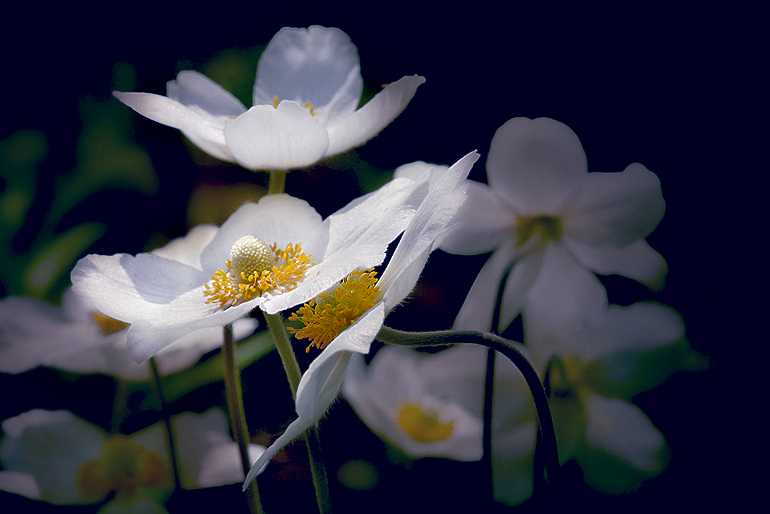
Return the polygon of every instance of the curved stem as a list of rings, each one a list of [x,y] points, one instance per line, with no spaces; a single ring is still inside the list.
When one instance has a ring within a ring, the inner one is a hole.
[[[250,459],[248,454],[249,434],[245,416],[239,370],[236,363],[235,354],[235,345],[231,323],[224,326],[223,334],[224,338],[222,350],[225,388],[230,422],[234,437],[238,447],[241,464],[245,478],[251,467]],[[263,510],[256,481],[251,481],[248,487],[248,501],[251,514],[262,514]]]
[[[482,444],[483,451],[484,471],[488,474],[486,482],[489,488],[487,491],[490,498],[494,498],[494,477],[492,447],[492,423],[493,411],[496,353],[493,349],[489,348],[487,352],[486,362],[484,392],[483,403],[483,421]]]
[[[320,439],[316,424],[306,430],[303,435],[307,447],[311,471],[319,512],[324,514],[331,512],[329,494],[328,480],[321,452]],[[301,372],[288,335],[280,315],[263,313],[269,329],[274,338],[277,349],[284,367],[292,394],[292,398],[296,400],[298,386],[301,379]]]
[[[383,325],[376,338],[384,343],[415,347],[432,347],[460,343],[468,343],[482,345],[497,351],[510,360],[521,372],[529,388],[533,398],[538,417],[538,427],[543,440],[546,452],[545,466],[548,480],[553,480],[559,468],[558,449],[554,427],[547,396],[536,370],[523,353],[505,339],[490,333],[471,331],[442,331],[413,333],[396,330]]]

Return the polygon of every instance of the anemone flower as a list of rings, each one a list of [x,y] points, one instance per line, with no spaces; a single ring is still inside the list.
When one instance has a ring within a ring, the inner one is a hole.
[[[566,125],[547,118],[534,119],[513,118],[498,129],[492,141],[487,163],[488,185],[470,182],[469,198],[441,243],[441,248],[449,253],[466,254],[494,252],[477,277],[455,322],[456,328],[503,331],[526,305],[531,288],[544,277],[558,273],[563,279],[550,293],[553,315],[570,317],[573,306],[587,296],[596,299],[599,311],[606,303],[606,294],[594,273],[623,275],[655,287],[660,287],[666,269],[665,260],[644,241],[663,217],[664,205],[658,177],[640,164],[632,164],[620,173],[588,173],[585,154],[577,137]],[[510,269],[503,294],[498,327],[491,327],[499,286]]]
[[[101,313],[131,325],[127,331],[128,345],[135,361],[142,362],[189,333],[208,327],[221,327],[245,316],[257,306],[271,315],[308,301],[358,268],[375,266],[383,262],[388,244],[402,232],[414,212],[415,206],[425,195],[426,183],[420,184],[407,179],[395,179],[376,191],[356,200],[325,220],[306,202],[284,194],[263,196],[257,203],[246,202],[218,229],[207,245],[189,254],[185,262],[170,259],[161,254],[153,253],[134,256],[119,254],[111,256],[89,255],[79,261],[72,273],[73,290],[88,299]]]
[[[283,28],[273,38],[260,58],[253,94],[253,106],[249,110],[231,94],[205,76],[193,71],[184,71],[167,84],[167,96],[130,92],[114,92],[118,99],[147,118],[182,131],[193,143],[212,156],[255,170],[286,170],[307,167],[322,159],[361,145],[375,136],[402,112],[424,79],[418,76],[405,77],[387,86],[359,109],[363,86],[357,49],[346,34],[339,29],[312,26],[306,29]]]
[[[412,291],[437,239],[466,198],[464,181],[479,154],[472,151],[434,180],[404,232],[381,278],[377,280],[375,271],[359,269],[300,308],[290,319],[299,319],[305,327],[295,332],[297,337],[309,339],[311,346],[322,350],[302,376],[297,389],[295,405],[298,416],[256,462],[247,476],[246,484],[256,476],[279,449],[317,422],[330,406],[339,391],[352,353],[367,353],[384,322],[385,316]],[[426,169],[421,183],[427,180],[432,170]],[[413,183],[408,178],[395,179]]]
[[[131,435],[110,434],[67,411],[50,411],[35,409],[2,422],[4,435],[0,452],[4,471],[0,471],[0,489],[50,503],[66,505],[99,503],[114,493],[114,502],[129,507],[141,500],[155,506],[153,511],[166,512],[158,506],[173,489],[173,466],[164,440],[162,427],[155,425]],[[170,419],[176,439],[178,473],[181,486],[186,489],[211,487],[240,482],[243,475],[236,445],[229,436],[225,416],[217,409],[212,409],[202,414],[183,413]],[[265,449],[257,445],[249,445],[250,458],[255,459]]]

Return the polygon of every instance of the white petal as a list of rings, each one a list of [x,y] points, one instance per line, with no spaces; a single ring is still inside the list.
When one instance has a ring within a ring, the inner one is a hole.
[[[632,164],[622,173],[588,173],[577,201],[571,206],[569,214],[564,217],[563,229],[571,237],[596,246],[623,246],[645,237],[651,233],[662,218],[665,208],[659,181],[656,175],[640,164]]]
[[[447,228],[446,232],[442,237],[440,248],[448,253],[464,255],[480,254],[494,250],[507,238],[512,238],[515,233],[516,219],[512,211],[500,201],[498,197],[489,186],[472,181],[468,181],[467,199]]]
[[[291,100],[303,105],[308,102],[313,104],[323,125],[330,118],[355,110],[359,104],[363,87],[357,50],[346,34],[338,29],[311,25],[308,29],[283,28],[273,38],[260,58],[254,92],[254,105],[272,104],[275,97],[281,100]]]
[[[667,271],[667,264],[663,257],[648,245],[646,241],[641,239],[624,246],[596,246],[565,236],[562,240],[564,245],[581,265],[597,273],[604,274],[618,274],[638,281],[655,290],[660,290],[663,286]]]
[[[229,118],[208,113],[194,106],[186,106],[179,102],[164,96],[147,93],[123,92],[113,92],[114,96],[140,114],[154,121],[180,130],[192,141],[203,150],[217,158],[228,161],[234,160],[227,148],[224,132],[225,122]]]
[[[196,107],[214,116],[235,117],[246,111],[246,107],[233,95],[206,76],[194,71],[183,71],[178,74],[176,79],[167,83],[167,97],[189,107]]]
[[[502,502],[508,505],[517,505],[528,499],[532,495],[534,459],[534,449],[537,429],[535,423],[530,422],[504,430],[493,431],[492,451],[493,465],[493,487],[495,500]]]
[[[464,182],[471,168],[478,158],[478,153],[474,151],[466,155],[453,165],[430,187],[428,194],[422,202],[407,227],[386,269],[377,284],[385,293],[384,298],[386,309],[390,309],[402,301],[413,289],[436,240],[454,216],[466,198]]]
[[[228,148],[239,164],[251,170],[289,170],[310,166],[325,156],[329,143],[329,137],[325,128],[305,109],[293,101],[283,101],[276,107],[261,105],[255,106],[240,116],[227,122],[224,127],[224,135]]]
[[[488,181],[493,190],[519,215],[526,216],[545,214],[558,215],[574,198],[587,174],[585,154],[577,137],[567,126],[552,119],[540,118],[533,120],[525,118],[513,118],[498,129],[492,141],[487,162]]]
[[[200,256],[204,248],[209,244],[216,234],[219,228],[214,225],[207,224],[197,226],[191,229],[186,236],[174,239],[164,246],[154,250],[151,253],[168,259],[177,261],[197,269],[201,269]]]
[[[358,110],[349,114],[336,118],[327,126],[329,134],[329,146],[324,156],[331,156],[348,150],[363,144],[375,136],[398,116],[405,108],[414,95],[418,86],[425,81],[424,77],[416,76],[405,77],[387,86],[373,98]]]
[[[5,471],[0,471],[0,490],[6,491],[22,495],[29,498],[38,500],[43,499],[36,481],[31,474],[21,472]]]
[[[664,448],[665,442],[662,435],[652,424],[645,414],[632,404],[616,398],[608,398],[597,395],[590,395],[586,400],[588,424],[586,430],[586,442],[592,449],[599,449],[629,463],[640,470],[655,474],[661,471],[663,464],[661,452]]]

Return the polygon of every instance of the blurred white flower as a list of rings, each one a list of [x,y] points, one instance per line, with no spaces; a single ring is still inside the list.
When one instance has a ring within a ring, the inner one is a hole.
[[[306,29],[283,28],[275,35],[260,58],[253,94],[253,107],[248,109],[234,96],[206,77],[193,71],[183,71],[167,87],[167,97],[146,93],[114,92],[117,98],[144,116],[165,125],[179,129],[197,146],[214,157],[239,164],[252,170],[293,169],[307,167],[322,159],[364,144],[398,116],[411,99],[424,78],[417,76],[405,77],[387,86],[371,100],[359,109],[363,86],[357,49],[346,34],[339,29],[312,26]]]
[[[543,277],[557,275],[562,279],[550,290],[538,289],[551,303],[554,318],[569,322],[576,304],[590,303],[595,316],[606,304],[606,293],[593,273],[624,275],[654,287],[661,285],[666,268],[664,259],[646,244],[645,238],[657,225],[665,211],[658,178],[640,164],[632,164],[621,173],[587,173],[585,154],[577,137],[567,126],[547,118],[534,119],[513,118],[499,128],[492,141],[487,163],[488,185],[470,182],[469,198],[439,246],[445,251],[458,254],[473,254],[495,251],[474,283],[456,320],[456,328],[484,330],[504,330],[531,299],[532,290]],[[509,268],[510,273],[505,284],[498,327],[492,327],[498,288]]]
[[[361,419],[375,433],[413,458],[431,456],[466,461],[479,460],[482,456],[482,422],[480,417],[483,392],[469,388],[456,388],[453,392],[463,396],[458,398],[436,387],[429,379],[434,371],[456,377],[459,381],[467,368],[467,362],[459,359],[447,366],[443,360],[402,347],[387,346],[379,350],[369,366],[364,365],[363,355],[354,355],[343,385],[343,394]],[[467,408],[468,403],[475,408],[471,412]]]
[[[434,248],[434,243],[466,198],[464,180],[479,155],[472,151],[462,158],[432,183],[404,232],[381,278],[377,280],[373,271],[356,270],[344,280],[300,308],[291,319],[300,319],[305,327],[296,332],[297,337],[311,339],[310,347],[322,348],[321,353],[310,365],[300,380],[295,401],[298,417],[255,463],[247,477],[247,483],[263,470],[270,458],[282,447],[317,422],[333,402],[339,391],[352,354],[367,352],[383,324],[386,314],[407,297],[414,287],[429,255]],[[430,173],[427,164],[423,180],[416,182],[406,178],[395,178],[414,184],[425,184]]]
[[[161,502],[173,489],[173,468],[164,438],[162,426],[155,425],[129,436],[117,434],[108,435],[102,429],[79,418],[67,411],[48,411],[36,409],[2,422],[4,437],[0,446],[0,457],[4,470],[0,472],[0,489],[56,504],[85,504],[102,502],[109,494],[114,494],[116,503],[132,505],[138,498],[147,498]],[[185,413],[171,418],[175,442],[180,483],[185,490],[240,482],[243,475],[236,445],[229,436],[225,416],[217,409],[212,409],[202,414]],[[265,448],[250,444],[249,453],[253,461]]]
[[[273,314],[309,300],[357,268],[375,266],[383,261],[388,244],[404,229],[421,197],[414,182],[399,178],[390,182],[375,192],[358,199],[325,220],[306,202],[284,194],[263,196],[256,204],[247,201],[218,229],[212,228],[214,234],[205,245],[198,247],[182,262],[156,252],[134,256],[119,254],[111,256],[90,255],[79,261],[72,273],[73,290],[93,303],[98,310],[111,317],[131,324],[127,333],[129,348],[136,362],[142,362],[189,333],[208,327],[221,327],[245,316],[256,307]]]

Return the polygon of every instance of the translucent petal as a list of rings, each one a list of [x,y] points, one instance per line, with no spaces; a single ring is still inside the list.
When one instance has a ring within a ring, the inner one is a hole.
[[[403,78],[387,86],[357,111],[336,118],[327,126],[329,135],[329,146],[324,156],[331,156],[359,146],[370,140],[395,119],[405,108],[414,95],[418,86],[426,81],[423,77],[417,76],[403,77]]]
[[[235,117],[245,112],[246,108],[235,96],[207,77],[194,71],[183,71],[178,74],[176,80],[167,82],[167,97],[189,107],[196,107],[214,116]]]
[[[224,124],[224,135],[227,147],[239,164],[251,170],[289,170],[310,166],[325,156],[329,143],[329,137],[325,128],[305,109],[299,104],[292,101],[282,101],[277,107],[262,105],[253,107],[240,116]]]
[[[501,199],[518,215],[529,216],[544,214],[559,215],[575,198],[587,173],[586,158],[579,139],[566,125],[548,118],[529,119],[525,118],[513,118],[498,129],[492,141],[487,162],[488,183]]]

